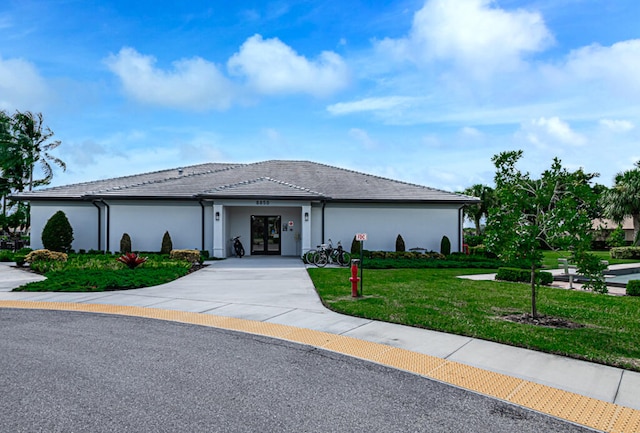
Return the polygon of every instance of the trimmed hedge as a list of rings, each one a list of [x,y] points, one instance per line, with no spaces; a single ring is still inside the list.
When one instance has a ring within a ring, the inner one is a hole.
[[[619,247],[611,248],[610,253],[611,258],[620,259],[640,259],[640,247],[634,246],[628,247]]]
[[[627,283],[626,288],[626,294],[629,296],[640,296],[640,280],[631,280]]]
[[[53,261],[66,262],[69,256],[65,253],[55,251],[51,251],[47,249],[41,249],[30,252],[25,258],[25,261],[29,263],[35,263],[39,261]]]
[[[519,282],[531,282],[531,271],[527,269],[501,267],[499,268],[496,276],[496,280]],[[550,272],[536,271],[536,278],[537,282],[544,285],[550,285],[553,281],[553,276]]]
[[[181,260],[186,261],[190,263],[196,263],[200,261],[201,257],[199,250],[171,250],[170,255],[171,260]]]

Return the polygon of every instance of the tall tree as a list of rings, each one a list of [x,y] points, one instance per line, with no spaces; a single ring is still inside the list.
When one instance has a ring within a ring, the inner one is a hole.
[[[490,250],[505,260],[524,260],[531,268],[531,315],[537,318],[536,291],[536,272],[542,260],[542,248],[563,249],[572,249],[582,252],[590,247],[591,214],[596,198],[589,183],[597,174],[586,174],[581,170],[570,172],[563,168],[559,159],[555,158],[550,168],[542,173],[539,179],[532,179],[528,173],[524,173],[515,167],[522,155],[523,151],[512,151],[499,154],[491,158],[496,168],[495,181],[496,205],[490,210],[487,227],[487,245]]]
[[[615,177],[613,186],[603,193],[602,197],[605,215],[619,224],[627,217],[631,217],[633,221],[634,233],[634,245],[640,245],[640,161],[636,161],[634,169],[618,173]]]
[[[66,164],[60,159],[51,154],[50,151],[58,147],[61,143],[59,140],[49,141],[54,134],[52,130],[48,127],[43,125],[43,115],[40,113],[33,113],[29,111],[23,112],[16,111],[13,117],[13,122],[14,136],[18,143],[21,153],[22,160],[28,169],[27,173],[26,184],[30,192],[35,187],[49,184],[53,177],[52,163],[66,171]],[[34,179],[34,170],[38,162],[44,175],[43,179]]]
[[[463,194],[479,198],[481,202],[465,206],[464,211],[465,216],[474,222],[476,235],[481,236],[481,224],[482,218],[488,217],[489,210],[494,204],[494,190],[488,186],[480,184],[474,184],[474,185],[464,190]]]

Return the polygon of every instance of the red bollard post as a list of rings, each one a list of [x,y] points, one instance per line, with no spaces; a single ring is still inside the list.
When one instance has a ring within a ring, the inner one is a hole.
[[[350,279],[352,286],[352,297],[357,297],[359,296],[358,289],[358,283],[361,279],[357,276],[358,274],[358,267],[357,262],[358,264],[359,260],[355,259],[353,261],[352,259],[351,271],[351,275]]]

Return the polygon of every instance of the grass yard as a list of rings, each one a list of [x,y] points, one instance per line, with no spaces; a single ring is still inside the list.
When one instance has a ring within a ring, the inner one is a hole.
[[[554,269],[558,268],[558,258],[571,258],[571,252],[567,251],[544,251],[543,266],[546,268]],[[609,251],[590,251],[590,253],[594,254],[602,260],[608,261],[610,265],[629,263],[635,263],[639,262],[635,259],[614,259],[610,257]]]
[[[538,314],[564,318],[585,326],[577,329],[556,329],[511,322],[503,319],[505,315],[530,312],[530,286],[524,284],[489,281],[475,281],[456,278],[459,274],[486,273],[490,270],[452,269],[408,269],[364,270],[364,297],[355,299],[350,296],[349,269],[326,269],[309,268],[309,273],[324,304],[332,310],[355,316],[458,334],[640,371],[640,297],[618,297],[543,287],[538,291]]]
[[[67,262],[41,261],[32,264],[31,268],[47,277],[47,280],[29,283],[13,290],[16,291],[49,291],[72,292],[96,292],[114,290],[130,289],[153,286],[170,282],[187,274],[192,267],[191,263],[170,259],[166,256],[160,255],[149,255],[147,261],[135,269],[130,269],[116,260],[118,256],[114,255],[70,254]]]

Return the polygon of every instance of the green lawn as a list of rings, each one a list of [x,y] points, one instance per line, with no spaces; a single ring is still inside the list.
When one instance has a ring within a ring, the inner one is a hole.
[[[130,289],[153,286],[169,282],[188,274],[192,264],[182,261],[172,260],[165,256],[158,254],[150,254],[146,262],[134,269],[129,269],[123,264],[117,261],[117,255],[105,254],[70,254],[67,262],[46,261],[39,261],[31,265],[32,269],[46,276],[47,280],[29,283],[19,287],[13,291],[50,291],[73,292],[96,292],[112,290]]]
[[[571,252],[567,251],[544,251],[543,266],[546,268],[551,268],[553,269],[558,268],[558,258],[571,258]],[[602,260],[606,260],[610,264],[637,263],[637,260],[621,259],[614,259],[610,257],[609,251],[591,251],[590,253],[597,255]]]
[[[554,329],[506,321],[501,317],[510,314],[530,312],[530,287],[526,284],[458,279],[456,275],[489,272],[491,270],[451,269],[414,269],[364,270],[364,297],[355,299],[350,296],[349,269],[321,269],[309,268],[309,273],[325,305],[333,310],[355,316],[425,328],[474,337],[640,371],[640,297],[618,297],[543,287],[539,291],[537,307],[540,314],[564,318],[585,326],[578,329]]]

